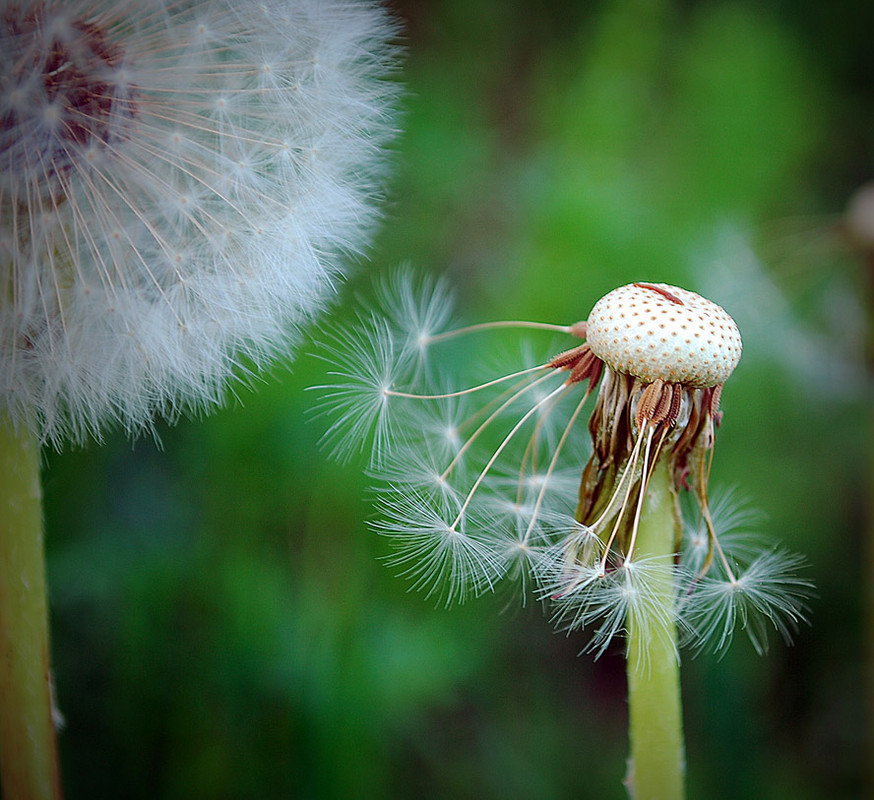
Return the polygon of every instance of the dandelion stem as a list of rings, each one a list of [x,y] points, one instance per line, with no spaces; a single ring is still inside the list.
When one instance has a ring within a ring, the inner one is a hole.
[[[16,430],[7,416],[0,412],[0,775],[3,796],[16,800],[56,800],[61,797],[56,741],[53,719],[49,663],[49,644],[38,447],[34,436],[22,428]]]
[[[673,611],[671,607],[664,613],[629,613],[627,673],[628,677],[630,754],[626,782],[630,797],[639,800],[680,800],[684,795],[685,762],[677,635]],[[638,529],[635,556],[664,559],[663,574],[658,575],[652,588],[655,596],[671,606],[675,603],[672,568],[677,523],[671,478],[666,459],[656,464],[649,482]]]

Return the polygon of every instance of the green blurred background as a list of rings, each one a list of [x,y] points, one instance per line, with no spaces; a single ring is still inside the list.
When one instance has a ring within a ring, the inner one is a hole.
[[[811,621],[790,649],[777,642],[763,659],[740,637],[725,657],[687,657],[682,668],[691,798],[857,798],[866,792],[866,570],[872,434],[864,350],[870,311],[870,262],[846,244],[838,219],[856,186],[874,177],[874,7],[870,2],[633,0],[529,3],[492,0],[437,0],[393,4],[405,28],[407,99],[387,217],[368,265],[360,268],[331,313],[335,321],[350,316],[352,296],[401,262],[451,278],[466,320],[520,317],[567,323],[583,318],[602,293],[632,280],[667,281],[706,293],[736,316],[745,336],[745,357],[726,389],[712,484],[734,485],[764,513],[762,532],[807,555],[818,590]],[[113,437],[103,446],[46,455],[45,482],[55,677],[66,726],[61,743],[67,798],[621,798],[627,741],[623,661],[612,650],[598,662],[578,654],[586,640],[555,633],[539,607],[506,609],[506,597],[488,597],[446,610],[414,593],[379,560],[388,547],[364,525],[371,512],[362,461],[337,466],[321,453],[307,386],[322,381],[324,367],[304,346],[291,369],[281,364],[253,390],[239,387],[224,411],[159,430],[161,444]]]

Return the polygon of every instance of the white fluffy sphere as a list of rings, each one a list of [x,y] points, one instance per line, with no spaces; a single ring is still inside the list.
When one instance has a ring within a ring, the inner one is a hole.
[[[114,423],[131,430],[149,425],[155,413],[174,414],[220,403],[227,381],[242,370],[260,366],[295,343],[296,330],[320,309],[351,255],[362,253],[373,231],[384,168],[384,145],[392,136],[397,85],[387,79],[394,68],[393,25],[376,2],[339,0],[18,0],[0,9],[0,387],[0,408],[47,440],[81,439]]]

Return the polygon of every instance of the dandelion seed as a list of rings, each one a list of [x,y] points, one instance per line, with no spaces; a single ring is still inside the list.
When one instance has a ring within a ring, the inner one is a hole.
[[[469,532],[465,513],[457,513],[457,507],[442,497],[436,498],[412,491],[406,487],[401,492],[396,490],[389,495],[382,495],[380,502],[380,519],[373,525],[378,532],[392,537],[397,553],[388,563],[403,567],[402,575],[412,580],[413,588],[426,590],[426,596],[439,595],[448,604],[456,600],[463,600],[469,593],[478,594],[492,587],[497,579],[500,568],[490,547],[475,533]]]
[[[747,563],[763,550],[763,543],[755,534],[762,521],[762,514],[733,488],[720,492],[709,500],[710,516],[713,530],[717,532],[720,546],[731,560]],[[712,558],[712,533],[699,507],[692,503],[688,503],[683,515],[683,536],[682,559],[684,567],[693,575],[701,575],[708,558]]]
[[[730,643],[736,630],[744,630],[757,653],[764,654],[768,648],[768,631],[771,627],[789,644],[800,623],[806,620],[808,611],[807,604],[813,589],[813,584],[796,573],[804,566],[804,558],[781,549],[772,549],[759,553],[744,567],[736,567],[730,573],[717,568],[700,580],[686,601],[687,607],[682,609],[689,625],[688,637],[698,648],[711,644],[718,651],[723,651]]]
[[[662,557],[651,558],[625,559],[619,568],[603,576],[590,585],[590,598],[585,610],[585,618],[581,620],[581,627],[594,627],[594,633],[588,648],[600,656],[617,634],[625,634],[632,625],[645,630],[648,634],[637,639],[638,652],[634,654],[636,661],[645,663],[648,658],[647,651],[656,641],[660,647],[676,648],[671,632],[675,621],[673,586],[664,586],[663,578],[666,566],[670,575],[670,564]]]
[[[389,408],[397,375],[407,366],[408,360],[397,353],[395,341],[385,321],[372,316],[361,318],[357,327],[344,328],[337,332],[329,343],[324,357],[335,366],[328,374],[340,382],[312,387],[323,394],[314,409],[317,415],[327,417],[333,420],[321,439],[331,448],[332,454],[344,462],[355,452],[370,444],[373,462],[381,462],[390,433],[392,418]]]
[[[453,297],[446,283],[423,277],[416,283],[410,271],[405,269],[399,271],[378,289],[378,301],[388,320],[398,330],[406,333],[405,346],[413,350],[420,361],[424,362],[433,337],[445,328],[451,318],[453,307]]]
[[[396,86],[387,80],[396,55],[389,43],[394,28],[377,4],[331,0],[201,1],[181,4],[163,0],[18,0],[0,9],[0,279],[5,300],[0,309],[1,401],[12,419],[53,443],[96,435],[115,423],[132,432],[150,425],[155,414],[207,409],[221,401],[228,380],[260,367],[295,343],[298,329],[321,308],[349,257],[363,252],[378,214],[375,201],[385,169],[383,146],[391,136]]]

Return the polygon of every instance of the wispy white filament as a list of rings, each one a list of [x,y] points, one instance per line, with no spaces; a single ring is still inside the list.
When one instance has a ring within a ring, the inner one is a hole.
[[[374,225],[397,88],[388,78],[394,65],[393,25],[376,3],[341,0],[19,0],[0,8],[0,402],[18,423],[33,427],[45,441],[80,440],[116,423],[131,431],[148,425],[155,414],[204,409],[220,401],[229,377],[260,366],[295,342],[296,330],[321,308],[348,260],[366,247]]]

